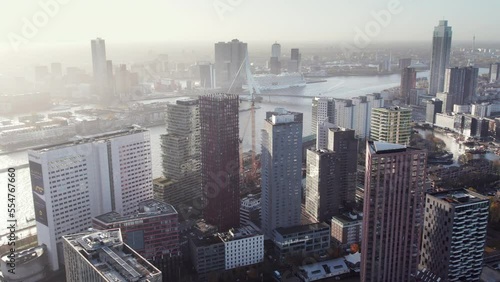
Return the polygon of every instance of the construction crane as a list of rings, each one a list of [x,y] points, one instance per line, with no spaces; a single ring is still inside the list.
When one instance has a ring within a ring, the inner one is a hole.
[[[243,140],[248,124],[245,128],[243,136],[240,140],[240,174],[245,178],[247,182],[255,182],[257,174],[258,166],[256,158],[256,135],[255,112],[255,100],[257,94],[261,94],[260,89],[251,72],[249,58],[247,49],[245,56],[245,58],[240,66],[240,67],[228,90],[229,93],[244,66],[245,67],[246,77],[250,98],[251,105],[250,109],[251,133],[251,143],[252,147],[251,152],[251,168],[250,175],[245,175],[244,171],[243,150],[242,146]]]

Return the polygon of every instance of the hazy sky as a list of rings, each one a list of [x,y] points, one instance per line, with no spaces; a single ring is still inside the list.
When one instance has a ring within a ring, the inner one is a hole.
[[[2,23],[0,27],[1,43],[9,43],[10,38],[18,36],[30,43],[75,42],[85,42],[98,36],[114,42],[150,41],[225,41],[236,38],[246,41],[353,41],[356,27],[363,30],[373,19],[372,13],[387,9],[389,2],[399,3],[398,13],[392,15],[386,27],[382,27],[373,37],[373,41],[383,41],[430,40],[433,28],[439,20],[445,18],[453,28],[453,40],[471,40],[474,33],[478,41],[495,41],[500,39],[499,17],[500,1],[496,0],[375,0],[185,0],[39,0],[35,1],[21,0],[1,0],[0,18]],[[24,18],[32,23],[38,14],[38,29],[28,38],[23,34]],[[44,18],[43,9],[39,3],[51,3],[68,2],[57,7],[49,17]]]

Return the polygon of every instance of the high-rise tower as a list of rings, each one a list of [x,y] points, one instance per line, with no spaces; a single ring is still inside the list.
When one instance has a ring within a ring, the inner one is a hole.
[[[199,103],[201,130],[201,174],[203,194],[205,206],[203,212],[203,216],[207,223],[217,226],[221,232],[232,228],[239,227],[240,223],[239,213],[240,207],[240,185],[239,162],[239,99],[237,95],[227,94],[211,94],[200,96]]]
[[[275,112],[267,112],[264,128],[262,131],[262,153],[261,157],[262,171],[262,178],[261,219],[263,233],[269,238],[274,238],[273,231],[279,227],[288,227],[300,224],[301,211],[302,171],[302,143],[303,113],[289,112],[283,109],[278,108]]]
[[[370,281],[412,281],[411,277],[417,273],[418,259],[422,225],[426,174],[426,163],[427,155],[426,151],[407,147],[403,145],[368,141],[366,151],[366,165],[363,214],[361,268],[361,281],[365,282]]]
[[[449,65],[451,48],[452,32],[452,28],[448,24],[448,20],[440,20],[439,25],[434,28],[432,47],[432,53],[430,73],[429,95],[435,95],[439,92],[443,92],[445,77],[445,70]]]

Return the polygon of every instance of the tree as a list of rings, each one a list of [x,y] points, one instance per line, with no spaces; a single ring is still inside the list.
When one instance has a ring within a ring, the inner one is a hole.
[[[351,243],[350,248],[352,254],[359,252],[359,245],[357,244],[352,244]]]

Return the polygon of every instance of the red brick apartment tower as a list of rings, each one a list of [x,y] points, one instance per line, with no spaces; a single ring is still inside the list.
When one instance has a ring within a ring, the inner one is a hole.
[[[361,281],[396,282],[412,281],[412,277],[416,274],[419,258],[419,249],[422,229],[426,171],[427,151],[389,143],[367,141],[365,184],[362,234]]]
[[[231,94],[211,94],[200,96],[199,103],[201,130],[201,154],[202,190],[204,201],[203,217],[208,223],[216,226],[222,232],[234,227],[239,227],[240,223],[239,213],[240,205],[240,200],[239,149],[239,96]]]

